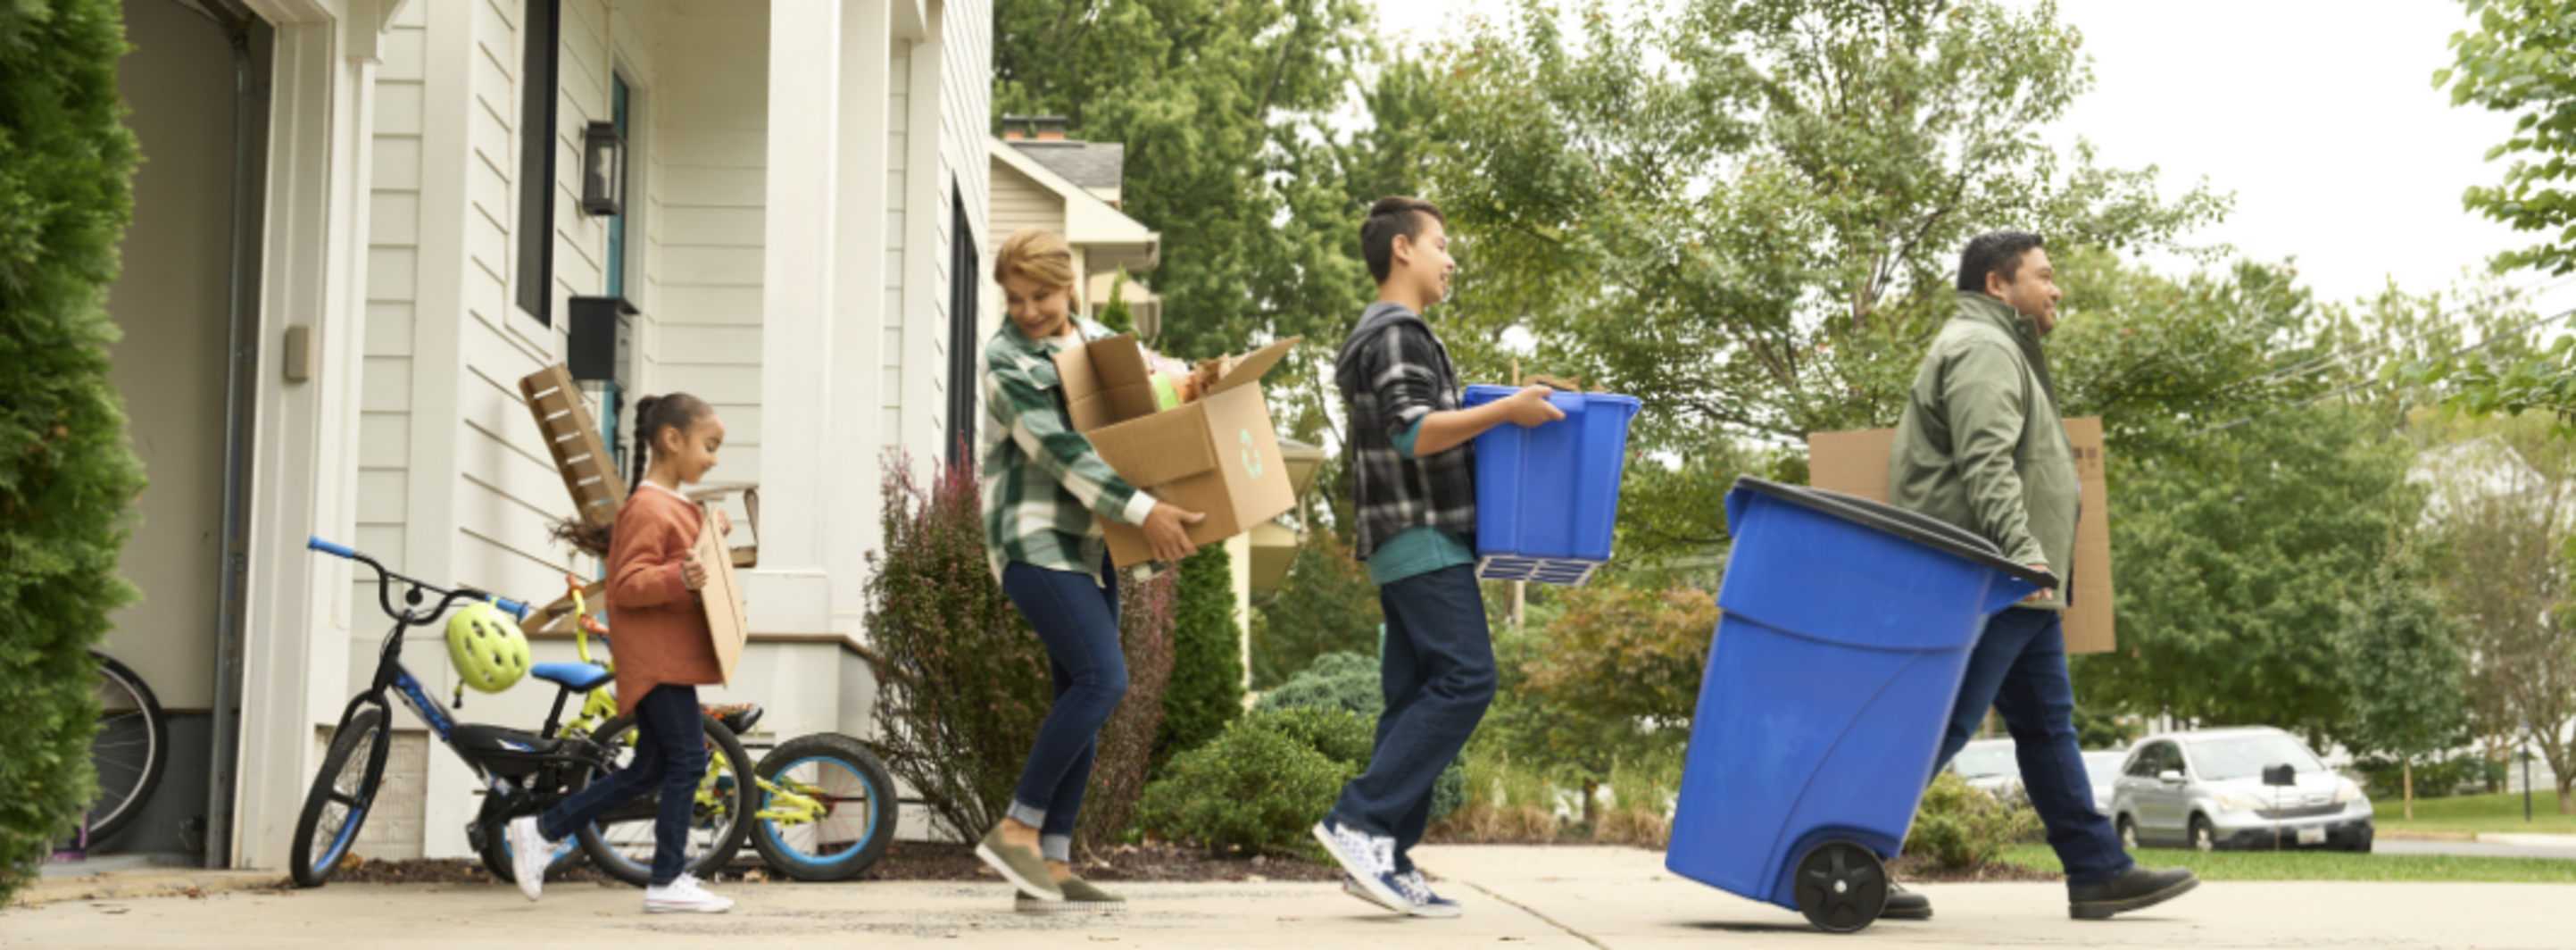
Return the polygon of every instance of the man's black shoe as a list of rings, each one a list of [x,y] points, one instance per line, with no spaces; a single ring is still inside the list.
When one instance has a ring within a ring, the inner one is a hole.
[[[1928,897],[1911,891],[1894,881],[1890,881],[1888,897],[1881,915],[1881,919],[1918,920],[1930,919],[1933,915]]]
[[[2187,893],[2200,883],[2191,870],[2180,868],[2152,870],[2139,866],[2134,867],[2107,882],[2069,887],[2071,916],[2076,919],[2099,920],[2118,914],[2150,907]]]

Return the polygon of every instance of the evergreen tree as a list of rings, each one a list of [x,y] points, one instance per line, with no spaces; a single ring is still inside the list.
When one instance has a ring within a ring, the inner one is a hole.
[[[1221,734],[1243,711],[1243,666],[1241,660],[1241,630],[1237,622],[1231,555],[1224,544],[1207,545],[1180,565],[1174,633],[1175,662],[1163,699],[1163,717],[1152,760],[1156,766]]]
[[[126,51],[118,3],[107,0],[0,4],[0,566],[0,679],[9,698],[0,730],[0,905],[31,876],[50,843],[68,834],[97,792],[87,747],[97,725],[96,666],[86,650],[108,631],[110,614],[137,594],[118,574],[120,550],[130,534],[129,505],[144,486],[143,472],[127,441],[120,396],[109,380],[108,346],[120,335],[103,310],[103,292],[119,271],[116,246],[131,218],[130,178],[138,155],[115,86],[116,62]]]

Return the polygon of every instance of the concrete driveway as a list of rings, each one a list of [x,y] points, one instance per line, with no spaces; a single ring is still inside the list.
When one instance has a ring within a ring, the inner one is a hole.
[[[561,885],[536,905],[499,886],[337,885],[309,892],[239,891],[187,898],[64,901],[0,912],[0,948],[133,948],[137,950],[242,950],[278,947],[703,948],[746,937],[785,946],[984,947],[1282,948],[1286,950],[1459,947],[1599,949],[1825,947],[1847,940],[1914,947],[2085,946],[2113,947],[2422,947],[2537,948],[2569,945],[2562,908],[2576,905],[2576,885],[2212,884],[2161,908],[2109,922],[2069,921],[2059,885],[1971,884],[1925,886],[1938,915],[1930,922],[1884,922],[1853,938],[1818,934],[1793,912],[1743,900],[1670,875],[1656,854],[1622,848],[1425,848],[1419,858],[1470,911],[1460,920],[1412,920],[1384,914],[1325,885],[1270,883],[1126,887],[1135,909],[1122,916],[1043,917],[1015,914],[1002,886],[953,884],[731,885],[723,890],[741,901],[733,914],[708,917],[645,916],[633,888]]]

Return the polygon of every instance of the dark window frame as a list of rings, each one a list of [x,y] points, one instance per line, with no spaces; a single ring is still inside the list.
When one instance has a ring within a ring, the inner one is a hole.
[[[952,232],[948,412],[949,444],[944,452],[952,465],[971,456],[976,426],[980,345],[978,338],[981,279],[980,253],[969,221],[961,189],[952,184]]]
[[[517,305],[546,327],[553,327],[551,305],[553,295],[557,109],[559,93],[560,0],[525,0],[521,25],[522,51],[520,86],[518,241],[515,264]]]

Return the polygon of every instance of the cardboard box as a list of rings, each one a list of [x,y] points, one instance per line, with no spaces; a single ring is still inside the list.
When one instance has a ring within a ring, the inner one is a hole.
[[[716,505],[701,503],[702,527],[694,548],[696,562],[707,567],[707,580],[699,593],[725,684],[729,686],[747,640],[748,627],[733,556],[716,530]]]
[[[2082,507],[2073,550],[2073,601],[2063,620],[2069,654],[2107,652],[2115,648],[2112,581],[2101,421],[2098,417],[2064,420],[2081,487]],[[1812,486],[1883,502],[1889,499],[1889,465],[1894,435],[1892,428],[1810,434]]]
[[[1292,338],[1247,355],[1197,401],[1157,412],[1146,363],[1133,335],[1121,335],[1057,354],[1055,360],[1073,427],[1090,439],[1099,455],[1125,479],[1163,501],[1207,516],[1187,531],[1192,542],[1205,546],[1242,534],[1294,507],[1295,497],[1259,379],[1303,338]],[[1123,568],[1152,560],[1141,528],[1103,520],[1114,565]]]

